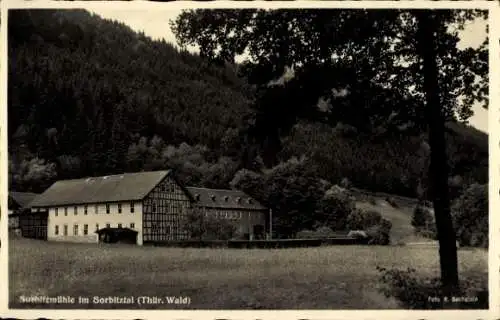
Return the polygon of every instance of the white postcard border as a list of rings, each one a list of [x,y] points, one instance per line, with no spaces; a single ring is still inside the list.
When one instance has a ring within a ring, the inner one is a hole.
[[[499,162],[500,142],[499,138],[500,110],[500,29],[500,8],[497,1],[431,1],[427,0],[401,1],[261,1],[246,2],[220,1],[204,2],[182,1],[164,3],[140,1],[125,2],[117,1],[60,1],[38,0],[33,1],[3,0],[1,4],[1,58],[0,63],[2,108],[0,114],[0,178],[1,211],[0,236],[1,243],[0,252],[0,283],[8,284],[8,230],[6,217],[8,200],[7,128],[7,27],[8,19],[7,10],[13,8],[78,8],[91,9],[113,8],[113,10],[165,10],[199,8],[315,8],[389,8],[478,9],[489,10],[489,50],[490,92],[488,125],[489,137],[489,229],[490,235],[488,260],[489,266],[489,311],[462,310],[458,311],[418,311],[400,310],[394,311],[372,310],[332,310],[328,311],[318,310],[234,311],[224,310],[216,311],[192,310],[187,311],[175,310],[102,310],[8,309],[8,285],[4,285],[0,285],[0,315],[4,317],[13,317],[25,319],[35,318],[64,319],[220,319],[398,319],[440,319],[444,318],[457,319],[500,319],[500,259],[499,255],[500,217],[495,211],[500,207],[500,167]]]

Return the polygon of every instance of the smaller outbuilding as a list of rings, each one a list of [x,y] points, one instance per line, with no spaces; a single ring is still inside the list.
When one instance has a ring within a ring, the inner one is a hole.
[[[138,232],[134,230],[127,228],[114,228],[108,227],[97,230],[96,232],[98,235],[99,242],[110,243],[123,243],[136,244]]]
[[[21,234],[21,224],[26,224],[24,220],[30,220],[30,218],[24,215],[30,214],[30,204],[35,198],[39,194],[28,192],[9,192],[8,201],[8,226],[9,232],[16,234]]]

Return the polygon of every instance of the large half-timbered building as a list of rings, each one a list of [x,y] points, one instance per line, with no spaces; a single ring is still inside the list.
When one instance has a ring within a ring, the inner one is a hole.
[[[137,244],[141,245],[150,242],[176,241],[188,239],[189,235],[184,226],[186,215],[196,207],[206,214],[218,219],[227,219],[233,221],[240,232],[251,239],[264,237],[269,229],[269,210],[241,191],[231,190],[219,190],[200,188],[186,188],[179,183],[170,170],[162,171],[131,173],[81,179],[58,181],[31,202],[31,213],[45,213],[47,217],[47,239],[59,241],[92,242],[99,241],[96,231],[105,228],[128,228],[137,232]]]

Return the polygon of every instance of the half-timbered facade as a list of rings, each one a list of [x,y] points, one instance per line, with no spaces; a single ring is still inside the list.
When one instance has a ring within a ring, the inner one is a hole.
[[[183,240],[188,239],[189,235],[185,226],[187,213],[194,208],[202,208],[205,213],[221,219],[232,219],[241,233],[251,238],[262,238],[267,226],[267,209],[242,192],[233,190],[218,190],[199,188],[186,188],[177,181],[170,170],[162,171],[131,173],[56,182],[42,194],[35,198],[31,204],[33,213],[46,214],[47,218],[46,229],[46,239],[56,241],[99,242],[97,231],[103,228],[127,228],[137,231],[137,244]]]
[[[9,231],[17,234],[21,234],[21,225],[28,227],[35,227],[35,221],[34,217],[27,216],[26,213],[29,213],[29,206],[31,202],[37,195],[36,193],[24,192],[9,192],[8,201],[8,225]],[[31,230],[27,230],[29,234],[36,233]],[[43,220],[41,219],[36,219],[36,222]]]
[[[187,193],[180,186],[173,178],[169,177],[157,185],[143,200],[143,229],[144,231],[143,238],[145,242],[158,242],[172,240],[181,240],[189,238],[182,224],[184,219],[183,218],[191,207],[191,199]]]
[[[48,221],[48,216],[46,211],[37,211],[39,212],[24,213],[19,216],[20,217],[19,222],[20,232],[23,237],[44,240],[46,240],[48,235],[48,227],[47,229]]]

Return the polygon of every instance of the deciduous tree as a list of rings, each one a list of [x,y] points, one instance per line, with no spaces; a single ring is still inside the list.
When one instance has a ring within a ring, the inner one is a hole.
[[[429,174],[440,248],[441,277],[445,291],[455,290],[458,285],[457,256],[450,212],[448,189],[448,173],[445,138],[445,121],[466,121],[471,115],[471,105],[477,101],[486,102],[487,84],[487,53],[486,42],[478,49],[461,50],[456,46],[459,40],[458,29],[468,20],[486,13],[469,10],[412,11],[404,10],[298,10],[200,10],[183,12],[171,26],[181,45],[197,46],[202,56],[217,62],[234,61],[236,56],[243,56],[242,73],[257,87],[253,133],[264,147],[264,161],[273,163],[273,152],[280,148],[280,135],[292,127],[298,118],[326,119],[330,123],[347,123],[361,130],[383,135],[395,130],[399,135],[412,130],[429,133],[430,157]],[[326,103],[327,108],[318,108],[319,99]],[[294,76],[285,76],[291,70]]]

